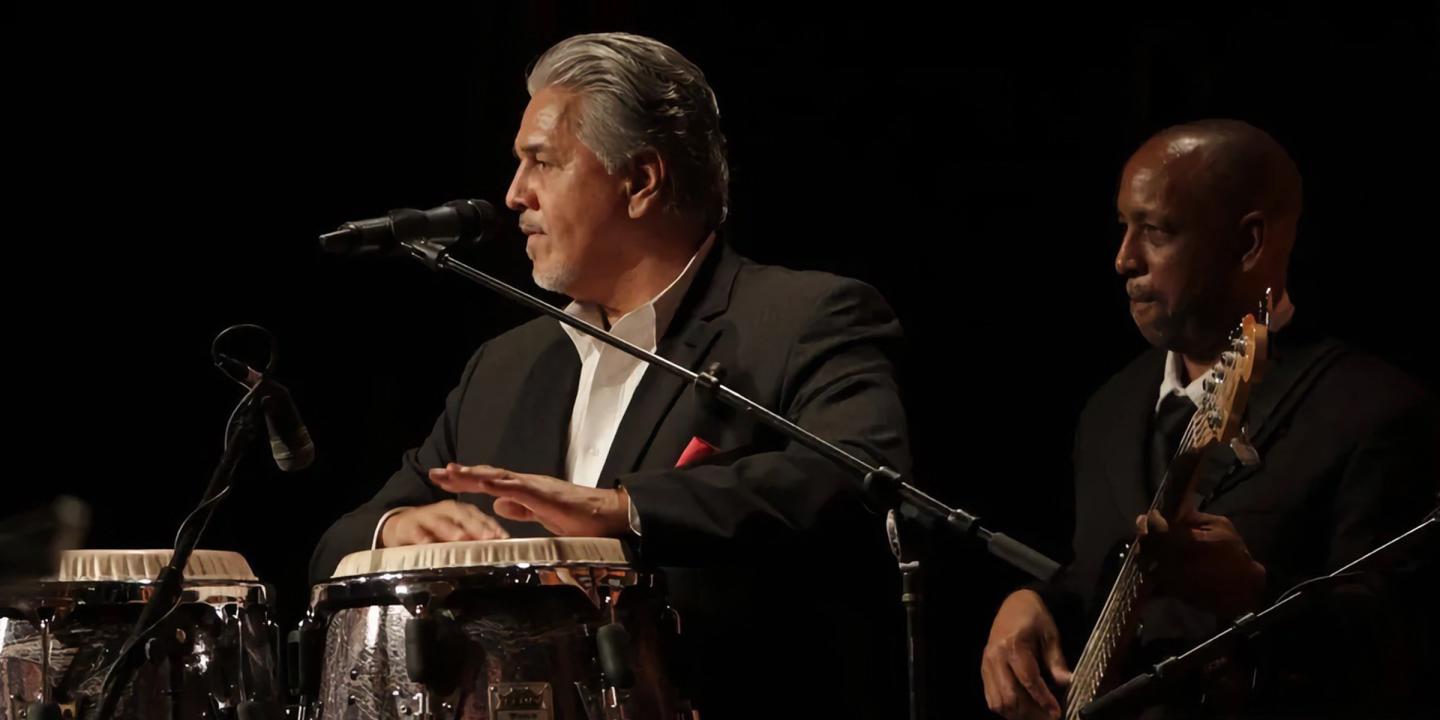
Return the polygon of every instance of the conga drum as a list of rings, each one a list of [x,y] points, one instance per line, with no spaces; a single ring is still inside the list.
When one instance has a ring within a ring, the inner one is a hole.
[[[323,661],[299,652],[300,676],[310,675],[306,712],[315,717],[357,719],[430,717],[475,720],[598,720],[602,718],[675,718],[685,707],[669,683],[664,658],[670,639],[678,634],[678,618],[666,607],[659,576],[632,568],[619,541],[605,538],[530,538],[444,543],[360,552],[344,558],[329,581],[316,586],[299,635],[323,633]]]
[[[0,586],[0,720],[47,717],[80,718],[99,704],[102,682],[155,587],[153,581],[171,557],[167,550],[77,550],[64,552],[56,577]],[[118,703],[115,717],[149,720],[154,718],[199,719],[279,717],[283,696],[278,669],[278,627],[273,621],[272,590],[259,581],[241,554],[198,549],[189,557],[180,601],[165,614],[138,651],[146,655]]]

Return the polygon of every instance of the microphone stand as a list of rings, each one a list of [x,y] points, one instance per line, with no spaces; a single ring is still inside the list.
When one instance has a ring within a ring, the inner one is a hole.
[[[735,409],[862,478],[865,489],[882,504],[908,518],[921,520],[926,527],[939,527],[952,534],[975,541],[999,559],[1041,580],[1048,580],[1058,569],[1058,563],[1011,537],[982,527],[977,517],[961,509],[950,507],[905,481],[901,474],[889,467],[873,465],[766,408],[723,384],[724,368],[715,362],[699,374],[616,336],[454,258],[450,250],[459,238],[449,236],[399,241],[399,246],[432,270],[451,272],[534,310],[644,362],[656,370],[679,377],[700,392]],[[907,613],[907,622],[911,717],[915,718],[922,704],[918,684],[916,621],[920,598],[917,581],[918,563],[906,561],[896,552],[904,581],[902,601]]]
[[[258,428],[263,426],[263,394],[256,392],[247,397],[237,409],[233,427],[221,458],[213,472],[197,512],[203,512],[203,517],[194,515],[182,524],[170,560],[154,581],[153,590],[103,683],[101,698],[93,718],[107,720],[113,716],[122,691],[130,682],[143,656],[139,651],[143,646],[142,641],[165,619],[181,598],[184,569],[206,526],[209,518],[232,485],[238,464],[259,433]]]

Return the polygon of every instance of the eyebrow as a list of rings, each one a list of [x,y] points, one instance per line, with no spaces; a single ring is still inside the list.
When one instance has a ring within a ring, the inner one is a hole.
[[[517,149],[512,146],[512,155],[518,159],[522,153],[528,155],[534,155],[549,150],[549,146],[543,143],[536,143],[521,146]]]

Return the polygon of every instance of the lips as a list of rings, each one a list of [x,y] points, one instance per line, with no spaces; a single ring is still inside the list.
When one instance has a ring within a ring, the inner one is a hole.
[[[1152,303],[1157,300],[1157,295],[1152,292],[1127,288],[1127,293],[1131,303]]]

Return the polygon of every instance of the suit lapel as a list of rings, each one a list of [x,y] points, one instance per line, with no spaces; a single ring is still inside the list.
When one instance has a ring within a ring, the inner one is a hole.
[[[691,288],[657,347],[658,354],[683,367],[698,371],[722,329],[720,323],[710,322],[728,308],[730,293],[742,260],[722,242],[718,241],[700,269]],[[663,421],[687,386],[681,378],[652,367],[646,369],[617,430],[599,480],[599,487],[614,487],[616,477],[637,469]]]
[[[1207,504],[1252,477],[1264,467],[1266,452],[1279,433],[1295,404],[1300,401],[1308,388],[1340,354],[1343,348],[1338,342],[1322,337],[1312,325],[1290,326],[1273,337],[1267,370],[1260,382],[1255,385],[1246,408],[1245,435],[1260,457],[1257,464],[1243,465],[1228,450],[1223,451],[1229,464],[1225,474],[1206,495]]]
[[[553,339],[543,348],[523,383],[515,407],[507,412],[502,407],[494,410],[500,416],[511,418],[497,451],[495,465],[518,472],[541,474],[563,478],[570,422],[579,381],[580,361],[574,344],[556,324]]]
[[[1110,424],[1105,430],[1108,436],[1104,446],[1106,474],[1110,481],[1117,508],[1128,521],[1148,507],[1151,500],[1145,487],[1148,470],[1148,442],[1154,410],[1165,364],[1165,352],[1152,350],[1140,359],[1122,379],[1124,385],[1110,411]]]

